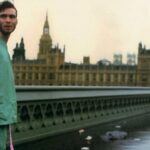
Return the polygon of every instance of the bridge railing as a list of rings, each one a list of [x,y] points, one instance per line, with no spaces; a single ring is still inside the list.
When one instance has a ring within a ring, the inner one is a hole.
[[[13,132],[15,144],[19,144],[58,134],[87,127],[109,122],[116,120],[134,116],[139,115],[150,112],[150,88],[130,87],[87,87],[49,86],[19,86],[16,87],[17,91],[18,107],[18,122],[13,127]]]

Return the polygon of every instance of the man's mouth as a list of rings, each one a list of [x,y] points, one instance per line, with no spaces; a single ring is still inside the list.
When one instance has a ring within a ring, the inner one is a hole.
[[[5,26],[3,27],[7,30],[11,30],[12,28],[12,26]]]

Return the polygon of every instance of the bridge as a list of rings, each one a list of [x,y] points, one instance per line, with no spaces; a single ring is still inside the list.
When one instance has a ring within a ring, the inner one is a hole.
[[[111,122],[117,120],[126,118],[145,114],[150,112],[150,88],[136,87],[99,87],[65,86],[16,86],[17,93],[18,107],[18,122],[13,126],[13,130],[14,142],[17,145],[47,137],[56,135],[67,132],[100,124],[105,123]]]

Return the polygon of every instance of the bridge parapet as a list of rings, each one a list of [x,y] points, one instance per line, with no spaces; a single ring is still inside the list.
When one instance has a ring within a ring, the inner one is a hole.
[[[139,115],[150,112],[150,88],[140,88],[118,87],[56,87],[55,86],[49,87],[34,87],[32,86],[26,87],[21,86],[17,87],[18,109],[18,123],[14,125],[13,129],[14,135],[14,140],[16,144],[19,144],[58,134],[91,126],[109,122],[116,120],[134,116]]]

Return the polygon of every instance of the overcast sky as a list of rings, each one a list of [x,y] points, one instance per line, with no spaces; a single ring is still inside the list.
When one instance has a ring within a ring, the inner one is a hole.
[[[39,40],[42,34],[42,31],[46,16],[46,12],[48,11],[48,15],[50,28],[50,33],[53,40],[53,45],[59,43],[61,49],[65,43],[66,47],[66,61],[76,62],[81,63],[83,56],[90,56],[92,63],[96,63],[99,60],[105,58],[112,60],[114,53],[122,53],[125,60],[127,53],[133,53],[137,54],[138,43],[143,42],[147,48],[150,48],[150,0],[31,0],[33,1],[25,0],[15,0],[15,4],[18,10],[18,25],[15,32],[12,35],[9,41],[10,54],[12,55],[12,50],[15,46],[16,42],[20,42],[21,37],[24,37],[26,52],[26,56],[31,59],[36,58],[39,47]]]

